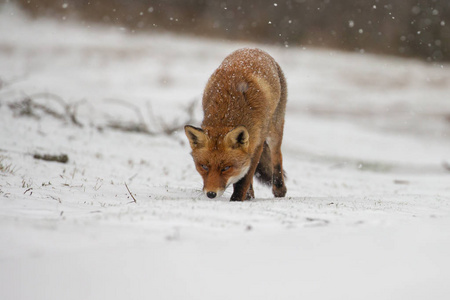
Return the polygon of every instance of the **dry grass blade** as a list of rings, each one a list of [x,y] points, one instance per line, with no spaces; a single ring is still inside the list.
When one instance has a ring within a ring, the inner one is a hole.
[[[13,167],[12,163],[6,163],[4,162],[5,158],[2,156],[0,156],[0,172],[7,173],[14,175],[15,169],[15,167]]]
[[[131,192],[126,183],[127,182],[124,183],[126,188],[128,192],[132,198],[135,204],[136,202],[137,204],[137,200],[136,199]]]

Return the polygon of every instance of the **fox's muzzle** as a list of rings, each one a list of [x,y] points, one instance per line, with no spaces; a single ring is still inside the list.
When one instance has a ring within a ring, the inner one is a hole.
[[[213,192],[208,192],[206,193],[207,197],[212,199],[216,197],[217,195],[217,193]]]
[[[207,191],[209,190],[204,190],[204,194],[209,198],[212,199],[217,198],[223,195],[224,191],[222,190],[216,190],[218,191],[211,190]]]

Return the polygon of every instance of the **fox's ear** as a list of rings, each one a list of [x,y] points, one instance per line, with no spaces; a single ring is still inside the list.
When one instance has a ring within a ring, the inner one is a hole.
[[[201,128],[197,128],[193,126],[187,125],[184,127],[186,135],[189,140],[192,149],[201,148],[205,147],[207,138],[204,132]]]
[[[238,126],[231,131],[226,135],[224,140],[225,140],[226,145],[231,148],[241,148],[245,151],[247,151],[249,143],[249,134],[247,130],[244,126]]]

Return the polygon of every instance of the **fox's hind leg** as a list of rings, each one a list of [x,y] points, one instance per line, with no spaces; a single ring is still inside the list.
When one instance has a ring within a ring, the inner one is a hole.
[[[273,193],[275,197],[284,197],[287,191],[285,184],[285,176],[283,166],[283,162],[281,150],[282,139],[283,137],[285,113],[286,108],[287,96],[287,90],[286,81],[283,73],[277,64],[279,73],[281,88],[281,93],[278,105],[272,118],[270,132],[269,136],[270,136],[269,144],[273,169],[273,180],[272,187]]]
[[[284,174],[282,157],[281,148],[281,142],[282,138],[271,137],[271,142],[270,140],[272,158],[273,168],[273,176],[272,189],[274,197],[284,197],[287,191],[284,180],[285,180],[285,174]]]
[[[264,142],[263,150],[257,167],[255,173],[255,177],[258,181],[267,186],[272,186],[273,182],[273,169],[271,156],[271,152],[267,142]]]

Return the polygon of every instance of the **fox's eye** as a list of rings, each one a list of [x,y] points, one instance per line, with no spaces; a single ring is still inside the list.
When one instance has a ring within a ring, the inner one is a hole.
[[[230,166],[227,166],[225,167],[220,171],[224,172],[230,169]]]
[[[209,170],[207,166],[202,164],[201,167],[206,171],[208,171]]]

